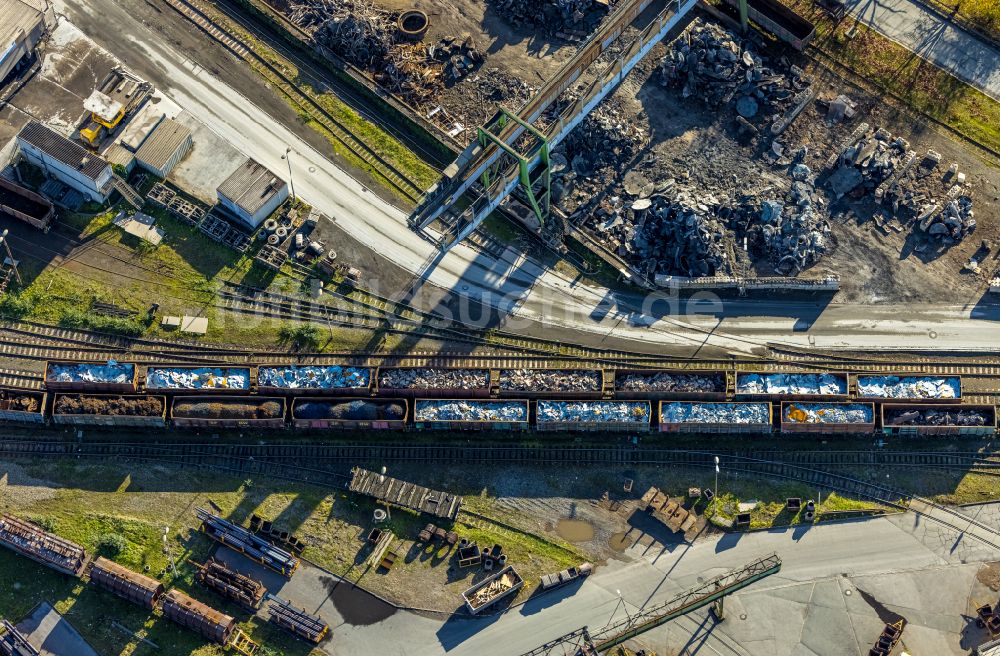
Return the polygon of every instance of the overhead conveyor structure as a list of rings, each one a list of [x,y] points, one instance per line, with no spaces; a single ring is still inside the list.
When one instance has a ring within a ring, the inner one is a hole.
[[[781,561],[777,554],[772,554],[700,584],[659,605],[643,609],[624,620],[610,624],[594,632],[584,627],[558,638],[521,656],[596,656],[608,650],[672,620],[712,604],[714,614],[721,621],[724,616],[724,598],[760,580],[780,571]]]
[[[411,224],[422,232],[438,219],[444,225],[439,247],[445,251],[467,237],[518,187],[542,230],[550,217],[550,153],[633,69],[664,36],[686,16],[698,0],[667,0],[665,7],[642,31],[629,46],[621,51],[607,68],[555,115],[547,117],[545,127],[538,127],[539,119],[550,112],[562,95],[582,78],[590,66],[598,60],[639,16],[653,4],[654,0],[628,0],[621,4],[573,57],[517,112],[501,107],[489,121],[478,129],[478,136],[444,172],[441,180],[430,189],[411,218]]]

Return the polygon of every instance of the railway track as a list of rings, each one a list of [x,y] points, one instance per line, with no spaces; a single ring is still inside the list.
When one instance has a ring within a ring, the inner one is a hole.
[[[249,65],[283,93],[313,120],[320,125],[347,150],[366,163],[374,174],[380,177],[409,200],[416,204],[422,199],[424,190],[362,140],[318,103],[308,94],[303,91],[290,79],[240,38],[219,24],[188,0],[163,0],[171,7],[213,39]]]
[[[471,447],[461,445],[427,446],[401,445],[241,444],[129,443],[120,442],[8,440],[0,442],[0,457],[92,458],[118,461],[131,460],[221,471],[240,476],[260,475],[318,485],[342,488],[348,478],[348,467],[353,464],[403,462],[483,464],[561,465],[670,465],[712,469],[717,454],[726,472],[791,481],[870,500],[891,507],[910,510],[925,518],[1000,551],[1000,530],[925,498],[872,482],[817,468],[827,463],[817,461],[809,465],[737,455],[732,453],[633,447],[530,447],[507,445]],[[920,452],[896,452],[887,464],[911,467],[965,467],[979,460],[978,456]],[[995,465],[994,461],[982,459],[981,463]],[[312,466],[301,466],[300,462],[310,462]]]

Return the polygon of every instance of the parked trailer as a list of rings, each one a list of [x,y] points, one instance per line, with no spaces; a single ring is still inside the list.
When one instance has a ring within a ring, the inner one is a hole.
[[[414,403],[414,426],[418,429],[457,430],[495,430],[502,431],[525,430],[529,429],[529,400],[473,400],[417,399]]]
[[[566,401],[538,400],[536,406],[536,426],[538,430],[585,431],[646,431],[650,430],[651,412],[651,403],[647,401],[624,400],[606,401]]]
[[[52,422],[58,424],[116,427],[166,427],[166,397],[145,395],[86,394],[56,394],[52,406]]]
[[[668,398],[674,400],[725,400],[727,389],[727,377],[724,371],[696,371],[662,369],[664,370],[615,370],[614,375],[614,394],[616,399],[652,399],[656,400]]]
[[[108,393],[135,393],[138,389],[138,366],[134,363],[110,360],[105,362],[59,361],[50,361],[46,363],[45,376],[45,388],[50,391],[65,391]]]
[[[258,391],[263,394],[295,394],[304,391],[314,395],[353,396],[369,396],[374,378],[372,368],[341,365],[306,365],[284,364],[273,366],[262,366],[258,368],[257,375]]]
[[[103,588],[126,600],[150,610],[155,609],[164,593],[164,585],[156,580],[128,569],[102,557],[98,557],[94,562],[90,571],[90,580],[99,587]]]
[[[962,397],[962,383],[961,376],[944,376],[898,373],[890,374],[857,374],[857,399],[866,399],[883,400],[889,402],[923,402],[960,401]]]
[[[474,615],[495,604],[502,599],[516,594],[524,585],[524,581],[510,565],[505,568],[466,590],[462,595],[467,610]]]
[[[171,410],[171,418],[174,426],[184,428],[284,428],[286,399],[282,397],[259,397],[255,396],[213,397],[178,396],[173,399]]]
[[[0,544],[39,563],[65,574],[76,577],[80,576],[86,564],[86,553],[83,547],[50,533],[35,525],[16,518],[5,513],[0,519]]]
[[[772,431],[772,404],[765,402],[733,402],[729,403],[717,402],[684,402],[660,401],[660,432],[720,433],[768,433]]]
[[[491,371],[491,378],[498,395],[503,398],[533,399],[538,398],[559,398],[598,399],[602,398],[605,382],[605,371],[601,369],[523,369],[499,369]]]
[[[865,434],[875,433],[876,425],[875,403],[853,403],[845,402],[829,403],[783,402],[781,406],[780,428],[782,433]]]
[[[408,419],[407,401],[402,399],[374,399],[301,397],[293,399],[291,414],[292,423],[295,428],[314,429],[354,429],[399,430],[405,429]]]
[[[995,406],[981,405],[931,404],[898,404],[884,403],[881,408],[881,422],[883,433],[887,435],[912,436],[967,436],[974,437],[995,435],[997,428],[997,412]]]
[[[800,399],[831,400],[847,399],[849,395],[849,377],[847,372],[797,372],[781,373],[757,371],[753,372],[738,372],[736,376],[736,395],[742,397],[747,397],[754,400],[764,400],[779,401],[792,398]]]
[[[0,176],[0,214],[5,214],[24,222],[48,234],[48,232],[55,217],[54,205],[47,199],[32,191]]]
[[[195,632],[208,641],[223,645],[228,643],[236,627],[236,619],[218,611],[203,603],[198,601],[176,589],[172,589],[163,596],[162,610],[164,617],[178,624]]]
[[[490,371],[486,369],[474,369],[454,367],[381,367],[376,370],[377,376],[377,390],[379,395],[392,397],[451,398],[488,398],[490,394]]]
[[[209,391],[213,393],[246,393],[252,391],[253,371],[251,367],[203,367],[176,365],[149,365],[147,369],[145,383],[147,390],[168,393],[200,391]]]
[[[0,420],[11,422],[39,424],[45,422],[48,393],[0,388]]]
[[[268,607],[269,621],[297,636],[315,644],[320,642],[329,634],[329,625],[319,617],[310,614],[293,606],[289,602],[273,596]]]

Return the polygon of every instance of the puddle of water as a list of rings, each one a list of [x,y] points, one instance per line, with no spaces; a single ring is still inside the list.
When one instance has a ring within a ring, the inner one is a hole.
[[[595,533],[594,526],[589,522],[583,520],[573,519],[560,519],[555,526],[555,530],[558,535],[569,542],[586,542],[594,539]]]
[[[628,537],[627,532],[620,532],[612,535],[609,540],[609,545],[612,550],[616,552],[623,552],[633,544],[632,538]]]
[[[355,626],[366,626],[380,622],[395,613],[396,608],[386,603],[362,589],[353,587],[349,582],[338,582],[334,579],[329,579],[325,582],[330,593],[330,599],[345,623]]]

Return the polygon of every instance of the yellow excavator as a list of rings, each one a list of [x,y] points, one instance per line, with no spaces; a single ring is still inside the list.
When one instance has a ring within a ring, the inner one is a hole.
[[[116,67],[94,90],[84,102],[84,108],[89,114],[79,129],[79,136],[82,141],[94,148],[98,148],[105,132],[114,130],[123,120],[128,115],[135,111],[149,95],[152,91],[152,85],[120,67]]]

